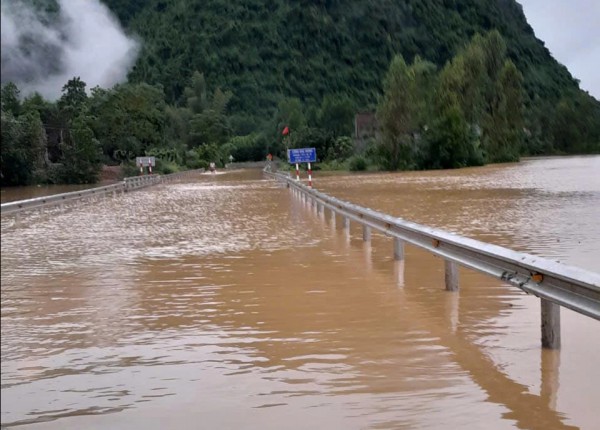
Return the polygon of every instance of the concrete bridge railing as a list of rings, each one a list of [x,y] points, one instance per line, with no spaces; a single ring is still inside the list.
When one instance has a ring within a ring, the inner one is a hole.
[[[371,231],[375,230],[394,238],[393,252],[395,260],[404,260],[404,244],[408,243],[424,249],[444,259],[445,265],[445,286],[447,291],[457,291],[459,286],[458,265],[478,271],[514,285],[527,293],[539,297],[541,301],[541,342],[543,347],[560,348],[560,305],[600,321],[600,274],[549,260],[541,257],[515,251],[499,246],[456,235],[442,230],[421,225],[337,199],[308,187],[285,174],[264,172],[268,175],[287,184],[294,195],[316,207],[318,213],[324,214],[324,208],[330,209],[333,222],[336,215],[343,217],[344,227],[348,233],[351,220],[363,226],[363,241],[371,241]]]

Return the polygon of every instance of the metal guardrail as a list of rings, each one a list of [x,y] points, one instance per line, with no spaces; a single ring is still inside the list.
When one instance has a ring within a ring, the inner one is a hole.
[[[126,185],[125,190],[126,191],[142,188],[160,183],[162,179],[161,175],[157,174],[150,175],[145,175],[125,178],[123,181]]]
[[[125,178],[124,180],[114,184],[74,192],[64,193],[5,203],[0,205],[2,215],[9,214],[14,214],[29,210],[37,209],[59,205],[74,201],[92,197],[102,196],[111,193],[125,192],[156,184],[161,182],[161,175],[146,175],[142,176]]]
[[[340,200],[310,188],[281,173],[264,173],[287,183],[289,187],[304,198],[311,199],[313,204],[317,204],[317,211],[325,207],[345,218],[345,227],[352,220],[363,225],[363,240],[370,240],[370,229],[374,229],[384,234],[395,238],[395,252],[397,259],[403,259],[403,242],[409,243],[420,247],[450,262],[487,274],[514,285],[527,293],[532,294],[542,299],[542,345],[554,348],[560,347],[559,316],[559,306],[563,306],[581,314],[600,320],[600,274],[579,268],[555,262],[545,258],[515,251],[499,246],[464,237],[438,229],[421,225]],[[446,290],[458,289],[456,270],[446,264]],[[448,285],[449,278],[451,283],[455,282],[456,286]]]
[[[94,196],[99,196],[114,192],[124,192],[126,189],[126,182],[119,182],[119,183],[101,187],[91,188],[86,190],[52,195],[6,203],[1,204],[1,215],[17,213],[28,210],[36,209],[63,204],[72,201]]]
[[[151,175],[144,175],[124,178],[123,181],[110,185],[73,192],[58,194],[18,201],[1,204],[1,215],[16,214],[28,210],[37,209],[54,206],[90,197],[103,196],[109,193],[127,192],[160,183],[178,179],[198,173],[205,172],[204,168],[199,169],[190,170],[164,175],[155,174]]]

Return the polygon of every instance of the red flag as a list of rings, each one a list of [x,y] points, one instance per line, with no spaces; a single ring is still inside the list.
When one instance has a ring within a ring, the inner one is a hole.
[[[289,128],[287,126],[283,129],[282,134],[283,135],[285,136],[289,134]]]

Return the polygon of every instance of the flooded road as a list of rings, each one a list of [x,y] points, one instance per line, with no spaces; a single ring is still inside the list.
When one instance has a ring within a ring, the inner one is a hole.
[[[600,387],[600,323],[562,308],[563,349],[551,352],[540,348],[539,300],[491,278],[464,270],[458,295],[443,290],[443,261],[408,245],[404,265],[392,260],[392,240],[374,233],[371,248],[364,247],[359,226],[353,224],[348,241],[339,222],[332,224],[328,213],[323,218],[256,170],[206,175],[69,208],[22,216],[16,228],[9,217],[2,217],[1,277],[2,357],[1,425],[37,429],[164,429],[436,429],[440,428],[525,429],[598,428]],[[317,171],[315,187],[331,195],[414,221],[600,272],[600,156],[526,160],[522,163],[452,171],[322,176]]]
[[[106,185],[106,184],[82,184],[78,185],[38,185],[14,187],[5,187],[0,190],[0,199],[1,203],[6,203],[14,201],[29,199],[51,195],[73,192]]]

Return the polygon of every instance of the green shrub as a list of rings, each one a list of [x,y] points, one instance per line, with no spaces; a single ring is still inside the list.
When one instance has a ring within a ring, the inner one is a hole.
[[[199,155],[198,152],[192,149],[192,150],[187,151],[185,154],[185,166],[189,169],[197,169],[202,167],[201,164],[205,164],[206,162],[205,160],[201,160]]]
[[[178,165],[176,163],[168,161],[164,161],[160,159],[157,159],[157,165],[155,169],[153,169],[153,173],[157,174],[156,173],[165,175],[178,172],[180,169]]]
[[[367,161],[364,157],[357,155],[350,158],[349,163],[349,170],[352,171],[363,171],[367,170],[368,165]]]
[[[252,134],[253,135],[240,136],[236,136],[232,138],[224,145],[220,149],[222,159],[229,163],[229,155],[233,156],[233,162],[258,161],[264,160],[266,154],[265,150],[266,144],[265,140],[260,135]]]
[[[131,177],[139,175],[139,167],[135,165],[135,161],[129,161],[121,163],[122,170],[124,177]]]
[[[352,138],[345,136],[341,136],[334,139],[327,151],[326,159],[331,160],[343,160],[351,157],[354,151],[354,146]]]
[[[207,164],[211,162],[215,162],[219,166],[223,166],[223,162],[221,158],[221,154],[218,145],[214,144],[207,144],[199,146],[195,149],[197,152],[200,160],[203,160],[207,162]]]

